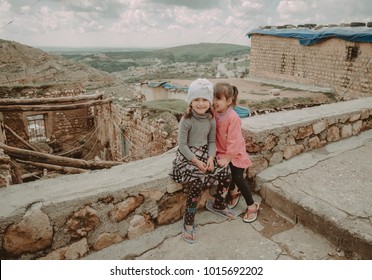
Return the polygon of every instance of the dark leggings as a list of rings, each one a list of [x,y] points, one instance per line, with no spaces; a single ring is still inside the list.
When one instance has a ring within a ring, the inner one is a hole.
[[[250,189],[247,182],[243,176],[244,170],[243,168],[236,167],[231,163],[229,164],[230,168],[232,177],[232,182],[230,186],[230,190],[234,189],[236,185],[243,196],[246,202],[247,206],[254,204],[254,203]]]
[[[203,185],[202,181],[199,178],[188,183],[188,194],[186,202],[186,211],[184,217],[184,221],[185,225],[193,225],[194,223],[195,216],[197,205],[197,203],[200,198]],[[231,183],[231,179],[230,176],[219,180],[219,182],[216,193],[214,207],[217,209],[225,209],[225,198],[228,192],[228,189]]]

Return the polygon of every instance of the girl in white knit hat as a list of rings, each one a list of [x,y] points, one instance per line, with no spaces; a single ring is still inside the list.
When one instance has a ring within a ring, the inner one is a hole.
[[[237,213],[225,206],[225,199],[231,180],[229,167],[218,167],[215,156],[216,152],[216,124],[212,110],[213,94],[213,84],[206,79],[197,79],[191,83],[187,95],[188,109],[180,121],[178,129],[178,150],[172,167],[171,178],[176,182],[188,185],[188,194],[186,202],[186,211],[184,215],[184,219],[182,231],[182,236],[184,240],[190,243],[195,243],[197,239],[196,227],[194,222],[197,204],[203,189],[217,184],[217,191],[215,197],[214,208],[214,212],[222,216],[232,219],[237,219]]]

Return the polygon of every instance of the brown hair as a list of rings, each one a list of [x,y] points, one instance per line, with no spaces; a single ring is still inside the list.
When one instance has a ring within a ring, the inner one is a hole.
[[[192,114],[192,108],[190,103],[189,106],[187,108],[185,114],[184,112],[184,117],[187,118],[191,118]],[[208,113],[209,113],[209,118],[212,119],[214,118],[214,110],[212,106],[210,106],[210,108],[205,112]]]
[[[221,83],[217,83],[214,87],[214,97],[215,97],[220,100],[222,97],[223,95],[226,99],[226,100],[230,98],[232,99],[232,105],[235,106],[237,105],[238,90],[237,87],[225,82],[219,82]]]

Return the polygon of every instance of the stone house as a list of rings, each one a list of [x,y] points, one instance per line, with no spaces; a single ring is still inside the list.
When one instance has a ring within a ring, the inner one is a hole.
[[[93,144],[97,141],[97,135],[102,135],[96,131],[99,114],[98,106],[111,106],[109,99],[104,99],[102,94],[93,94],[89,95],[85,94],[83,89],[57,89],[53,87],[42,86],[44,87],[25,87],[0,88],[3,94],[9,91],[15,92],[14,96],[20,95],[23,98],[4,98],[0,99],[0,110],[2,125],[4,126],[6,143],[13,147],[30,149],[33,146],[35,150],[43,151],[48,153],[69,154],[69,151],[74,150],[77,157],[91,159],[97,156],[101,157],[103,148],[101,144],[97,145]]]
[[[82,173],[86,169],[98,169],[110,167],[124,161],[131,161],[160,154],[175,146],[176,142],[177,121],[175,115],[163,113],[150,118],[152,112],[139,108],[125,108],[112,104],[111,99],[105,97],[102,93],[86,94],[83,88],[73,88],[54,86],[16,87],[1,87],[0,110],[0,162],[5,163],[0,166],[0,187],[35,179],[40,176],[46,176],[40,170],[51,170],[64,173]]]
[[[12,159],[10,162],[12,178],[8,183],[16,183],[23,182],[26,178],[31,179],[40,176],[40,172],[33,172],[39,169],[50,169],[55,171],[62,166],[69,166],[63,173],[68,172],[79,173],[81,169],[70,169],[75,166],[76,162],[70,161],[69,165],[60,163],[56,157],[64,157],[67,162],[69,158],[91,160],[98,158],[105,161],[118,159],[117,155],[109,149],[116,144],[111,142],[108,133],[116,128],[108,122],[107,110],[110,113],[111,101],[100,93],[92,94],[85,94],[85,90],[80,87],[70,87],[63,85],[47,85],[43,86],[35,86],[1,87],[0,111],[1,137],[1,144],[6,154],[10,154]]]
[[[249,76],[251,76],[301,84],[306,84],[333,88],[339,99],[351,99],[370,96],[372,92],[372,28],[370,24],[357,27],[346,26],[326,27],[311,25],[295,27],[291,26],[263,27],[252,30],[247,35],[251,40],[251,50]]]
[[[157,81],[148,81],[150,82],[145,82],[141,83],[141,89],[147,101],[159,100],[170,99],[175,99],[186,100],[187,91],[188,87],[186,86],[181,87],[173,84],[171,84],[165,81],[155,82]]]

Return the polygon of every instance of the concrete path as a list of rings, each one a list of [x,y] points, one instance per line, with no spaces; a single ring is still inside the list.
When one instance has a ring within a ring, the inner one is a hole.
[[[237,220],[228,221],[206,210],[199,210],[196,217],[199,240],[194,244],[185,243],[181,237],[181,221],[171,225],[163,226],[135,240],[127,240],[99,251],[90,254],[82,259],[104,259],[108,260],[125,259],[158,260],[221,260],[225,259],[236,260],[292,260],[296,259],[311,260],[336,259],[372,259],[372,129],[359,135],[333,143],[327,146],[301,155],[267,169],[258,175],[257,182],[261,196],[255,194],[254,199],[262,204],[258,220],[251,224],[247,224],[242,221],[242,215]],[[235,209],[241,213],[245,210],[243,198]]]

